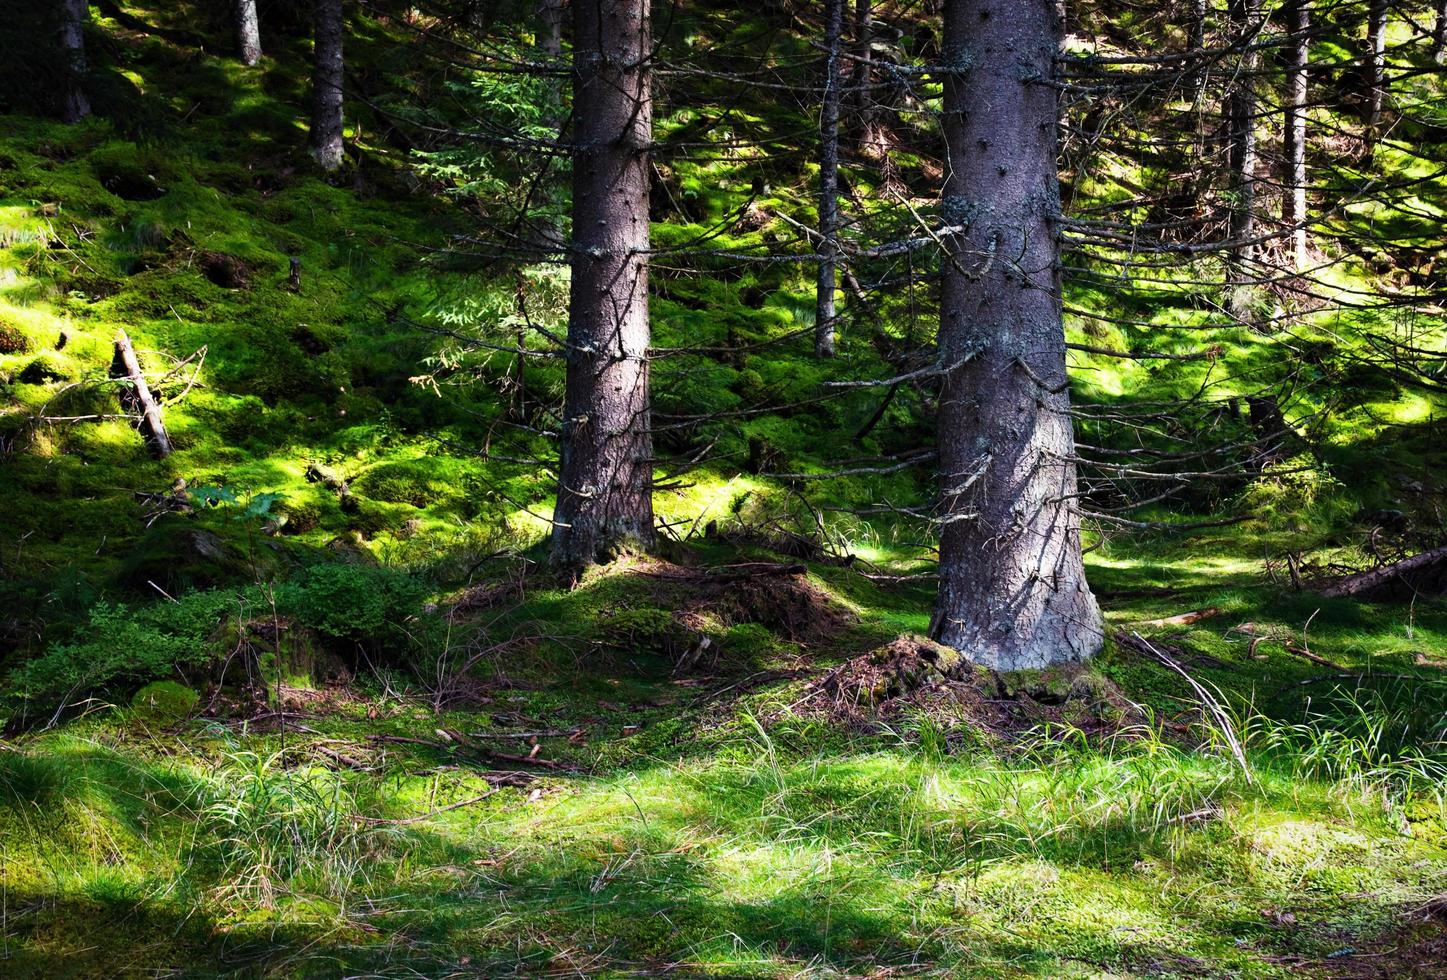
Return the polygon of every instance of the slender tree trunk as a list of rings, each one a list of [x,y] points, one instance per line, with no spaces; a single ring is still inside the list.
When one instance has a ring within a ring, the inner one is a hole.
[[[1057,88],[1035,82],[1052,80],[1060,29],[1053,0],[945,0],[943,125],[948,159],[941,211],[945,225],[968,228],[944,239],[939,346],[944,379],[938,412],[941,511],[940,582],[931,634],[995,670],[1031,668],[1089,657],[1102,646],[1100,611],[1086,583],[1081,551],[1074,449],[1066,373],[1059,253],[1054,218],[1059,208],[1057,157]]]
[[[541,46],[545,54],[554,58],[561,57],[561,32],[563,16],[564,0],[540,0],[538,11],[543,24],[541,35]]]
[[[262,55],[256,0],[235,0],[234,5],[235,26],[237,35],[238,52],[243,65],[252,66],[258,63]]]
[[[1189,46],[1194,51],[1200,51],[1204,46],[1208,12],[1208,5],[1207,0],[1191,0],[1191,18],[1189,30]]]
[[[343,21],[342,0],[314,0],[314,65],[312,86],[311,153],[321,167],[329,171],[338,169],[343,159]]]
[[[850,78],[851,93],[849,103],[856,116],[853,124],[861,134],[865,126],[862,116],[869,103],[869,87],[873,80],[872,63],[873,31],[872,0],[856,0],[852,32],[855,48],[855,60],[852,66]]]
[[[1291,228],[1291,262],[1294,269],[1301,270],[1307,265],[1307,185],[1306,154],[1311,8],[1310,0],[1293,0],[1288,11],[1291,36],[1288,51],[1289,60],[1283,140],[1285,160],[1282,205],[1283,222]]]
[[[1369,87],[1366,124],[1370,135],[1379,130],[1386,94],[1386,30],[1388,7],[1387,0],[1370,0],[1368,9]]]
[[[843,18],[844,0],[825,0],[825,79],[820,117],[819,256],[816,292],[815,352],[818,357],[831,357],[835,354],[836,336],[836,307],[838,240],[840,213],[838,194],[839,132],[841,93],[839,65]]]
[[[1248,266],[1256,251],[1250,240],[1256,236],[1255,210],[1257,185],[1256,78],[1260,55],[1252,51],[1242,52],[1238,62],[1237,76],[1227,99],[1228,156],[1231,174],[1230,188],[1232,197],[1229,231],[1232,243],[1233,268],[1231,279],[1232,287],[1243,287],[1248,280]],[[1254,44],[1260,26],[1260,0],[1230,0],[1228,7],[1232,41],[1245,45]],[[1234,297],[1230,304],[1235,308],[1241,306]]]
[[[608,559],[629,548],[651,548],[655,542],[651,496],[652,445],[650,428],[648,274],[651,117],[651,37],[648,0],[573,0],[574,58],[574,133],[572,270],[560,479],[552,543],[552,560],[560,567],[577,568]]]
[[[1436,0],[1435,17],[1433,30],[1431,51],[1434,59],[1440,63],[1447,54],[1447,0]]]
[[[60,46],[64,62],[65,77],[61,108],[62,119],[69,123],[77,122],[91,115],[91,107],[85,89],[85,81],[88,69],[84,45],[84,25],[88,17],[88,3],[84,0],[61,0]]]

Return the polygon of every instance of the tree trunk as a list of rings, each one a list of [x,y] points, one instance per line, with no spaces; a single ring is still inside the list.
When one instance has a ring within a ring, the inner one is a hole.
[[[1242,267],[1254,257],[1255,249],[1250,240],[1256,236],[1255,208],[1257,179],[1256,90],[1255,74],[1259,64],[1259,54],[1248,51],[1239,56],[1236,79],[1228,97],[1227,118],[1232,199],[1229,231],[1233,245],[1232,254],[1237,266],[1237,278],[1245,271]],[[1254,44],[1260,25],[1260,0],[1230,0],[1228,7],[1232,42],[1244,45]]]
[[[1299,271],[1307,265],[1307,185],[1306,152],[1308,97],[1308,73],[1311,17],[1310,0],[1293,0],[1288,11],[1288,26],[1291,33],[1288,51],[1289,63],[1283,141],[1285,159],[1282,210],[1283,222],[1290,228],[1291,238],[1290,260],[1294,269]]]
[[[820,357],[832,357],[835,352],[836,330],[836,270],[840,216],[838,192],[839,146],[839,127],[841,96],[839,64],[843,18],[844,0],[826,0],[825,17],[825,77],[820,117],[819,256],[816,290],[815,354]]]
[[[343,157],[343,128],[342,117],[343,95],[343,23],[342,0],[314,0],[314,66],[312,87],[311,154],[322,168],[331,172],[339,167]]]
[[[968,229],[944,238],[939,336],[940,364],[946,369],[938,413],[941,512],[940,583],[931,632],[936,639],[995,669],[1033,668],[1090,657],[1102,646],[1101,615],[1086,582],[1081,552],[1073,436],[1068,404],[1059,256],[1054,217],[1059,208],[1057,157],[1057,89],[1034,81],[1052,80],[1060,29],[1053,0],[946,0],[942,57],[947,164],[942,203],[942,223]]]
[[[235,0],[234,11],[239,56],[244,65],[253,66],[258,63],[262,55],[256,4],[256,0]]]
[[[869,87],[873,81],[872,64],[873,30],[872,0],[856,0],[852,30],[856,51],[850,79],[851,94],[849,101],[856,116],[853,124],[861,134],[865,127],[863,116],[869,102]]]
[[[1436,4],[1431,51],[1434,59],[1440,63],[1447,54],[1447,0],[1437,0]]]
[[[91,115],[91,108],[85,89],[85,80],[88,70],[84,44],[84,25],[88,17],[88,3],[84,0],[61,0],[60,44],[64,63],[65,78],[61,109],[62,119],[69,123],[77,122]]]
[[[1366,123],[1369,136],[1376,133],[1380,125],[1386,92],[1386,28],[1388,8],[1387,0],[1370,0],[1368,9],[1369,85]]]
[[[540,0],[538,11],[543,24],[540,44],[545,54],[553,58],[561,57],[561,34],[564,0]]]
[[[655,542],[651,496],[652,445],[650,432],[648,274],[651,117],[651,44],[648,0],[573,0],[574,52],[574,133],[572,269],[560,478],[552,543],[552,562],[563,568],[577,568],[608,559],[629,548],[651,548]]]

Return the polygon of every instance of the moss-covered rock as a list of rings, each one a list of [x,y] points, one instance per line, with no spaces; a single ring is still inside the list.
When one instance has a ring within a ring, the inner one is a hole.
[[[195,709],[199,701],[199,693],[188,687],[175,681],[163,680],[149,683],[136,692],[131,701],[130,714],[131,718],[150,727],[168,727],[185,720]]]

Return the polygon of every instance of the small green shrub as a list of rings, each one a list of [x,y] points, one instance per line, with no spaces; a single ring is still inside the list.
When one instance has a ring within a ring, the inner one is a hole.
[[[378,639],[395,641],[408,635],[406,623],[420,615],[424,586],[410,575],[389,569],[347,564],[326,564],[312,567],[277,590],[278,605],[301,624],[329,637],[359,641]]]

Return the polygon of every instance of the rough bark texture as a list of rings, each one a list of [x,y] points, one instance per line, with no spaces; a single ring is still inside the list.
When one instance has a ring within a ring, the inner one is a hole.
[[[1284,163],[1282,206],[1282,221],[1291,228],[1290,260],[1295,270],[1303,269],[1307,263],[1307,185],[1306,150],[1311,6],[1309,0],[1294,0],[1288,12],[1288,28],[1293,35],[1288,50],[1288,73],[1283,137]]]
[[[872,63],[873,33],[872,0],[856,0],[852,30],[855,48],[855,59],[851,70],[850,85],[852,89],[849,102],[857,116],[850,124],[861,133],[865,124],[862,117],[869,103],[869,87],[873,80]]]
[[[651,499],[651,435],[649,427],[648,274],[651,117],[650,29],[648,0],[573,0],[574,84],[573,252],[561,469],[551,555],[556,566],[574,568],[609,559],[624,549],[653,547],[655,537]]]
[[[262,56],[256,0],[234,0],[234,16],[239,58],[244,64],[251,67],[257,64]]]
[[[77,122],[91,115],[91,108],[85,89],[85,80],[88,68],[84,45],[84,25],[88,17],[88,3],[84,0],[61,0],[60,44],[65,61],[65,89],[62,97],[61,114],[65,122]]]
[[[940,583],[931,635],[983,665],[1006,671],[1088,658],[1102,646],[1101,616],[1085,580],[1080,544],[1072,427],[1069,417],[1057,239],[1052,217],[1059,209],[1056,88],[1031,82],[1051,78],[1060,29],[1053,0],[946,0],[942,59],[945,65],[943,124],[948,155],[942,206],[944,225],[969,227],[944,241],[939,339],[941,364],[947,368],[938,415],[941,508]]]
[[[1257,182],[1256,85],[1254,75],[1258,68],[1259,54],[1249,51],[1241,55],[1237,77],[1227,101],[1227,123],[1232,197],[1230,236],[1235,244],[1233,256],[1240,263],[1248,262],[1254,255],[1255,249],[1249,242],[1256,234],[1255,212]],[[1260,0],[1230,0],[1228,7],[1232,40],[1238,43],[1251,44],[1260,28]]]
[[[314,0],[314,60],[312,90],[312,111],[310,141],[311,154],[322,168],[331,171],[340,166],[343,158],[343,27],[342,0]]]
[[[819,254],[816,291],[815,354],[821,357],[831,357],[835,354],[838,235],[840,220],[838,189],[840,108],[842,99],[839,69],[844,0],[826,0],[824,42],[826,51],[824,87],[820,117]]]
[[[1369,64],[1367,114],[1366,122],[1369,132],[1374,133],[1380,126],[1386,91],[1386,28],[1388,8],[1387,0],[1370,0],[1368,8],[1368,26]]]

